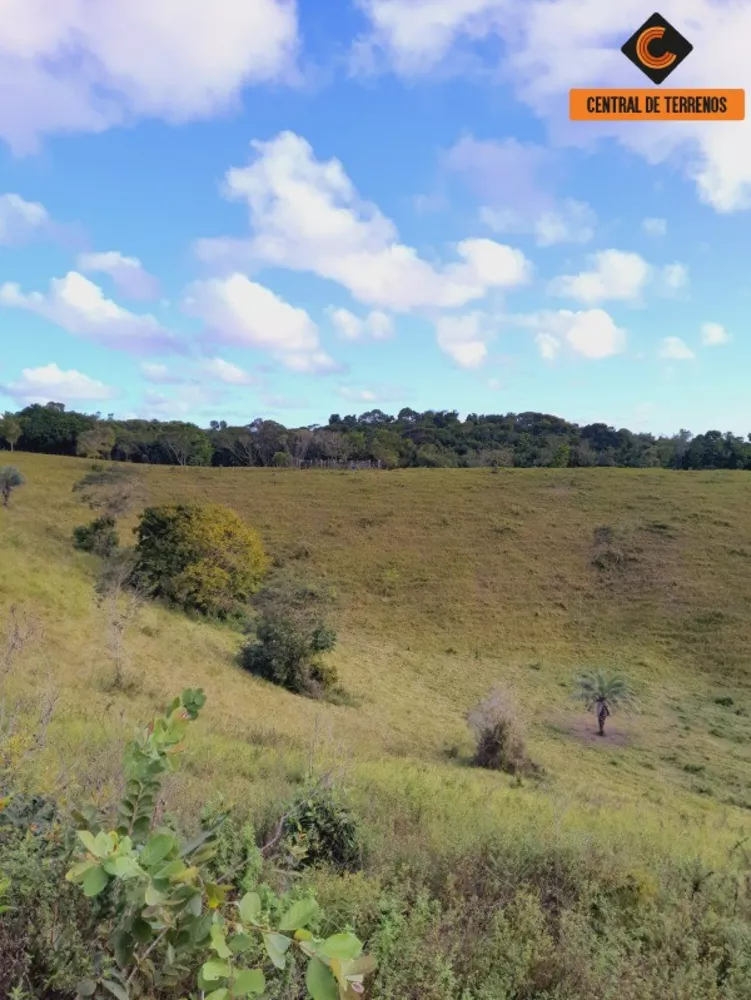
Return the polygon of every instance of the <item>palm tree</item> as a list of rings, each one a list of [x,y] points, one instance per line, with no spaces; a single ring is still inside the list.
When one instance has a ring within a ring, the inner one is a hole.
[[[595,710],[597,715],[599,736],[605,736],[605,721],[618,706],[626,704],[631,698],[630,689],[626,679],[617,675],[609,676],[600,671],[594,673],[590,673],[577,680],[577,697],[585,703],[588,710]]]
[[[2,495],[4,507],[8,507],[11,493],[16,488],[24,484],[25,479],[22,473],[14,466],[5,466],[0,469],[0,492]]]

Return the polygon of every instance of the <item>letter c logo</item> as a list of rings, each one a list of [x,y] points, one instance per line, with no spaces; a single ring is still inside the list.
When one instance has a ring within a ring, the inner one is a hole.
[[[646,67],[656,70],[664,69],[676,61],[677,57],[673,52],[666,52],[657,58],[649,52],[649,45],[655,40],[663,37],[666,29],[662,26],[655,26],[647,29],[641,33],[636,42],[636,54],[641,63]]]

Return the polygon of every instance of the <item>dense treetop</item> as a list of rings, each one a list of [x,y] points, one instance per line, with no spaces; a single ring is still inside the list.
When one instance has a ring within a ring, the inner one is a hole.
[[[684,430],[669,437],[611,427],[601,422],[581,426],[552,415],[534,412],[480,415],[471,413],[462,421],[457,411],[416,411],[405,407],[395,417],[376,409],[357,416],[332,414],[326,426],[288,428],[272,420],[256,419],[243,426],[230,426],[224,421],[212,421],[208,429],[182,421],[123,420],[67,410],[62,403],[50,402],[44,405],[34,404],[0,419],[0,443],[27,451],[154,464],[216,466],[306,466],[369,463],[383,467],[475,467],[479,466],[556,467],[610,466],[694,469],[751,469],[751,433],[746,438],[714,429],[695,436]]]

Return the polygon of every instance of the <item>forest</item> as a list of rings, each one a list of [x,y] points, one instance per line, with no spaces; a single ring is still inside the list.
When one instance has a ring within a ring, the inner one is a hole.
[[[751,469],[751,434],[744,437],[714,429],[695,435],[685,429],[668,437],[595,423],[582,426],[545,413],[469,414],[462,420],[458,411],[401,409],[395,417],[376,409],[357,415],[331,415],[326,425],[289,428],[276,421],[260,418],[238,427],[213,419],[207,429],[190,422],[117,418],[69,410],[60,402],[34,403],[0,418],[0,442],[12,450],[174,466],[346,467],[353,464],[380,467],[466,468],[475,467],[590,467],[594,466],[684,469]]]

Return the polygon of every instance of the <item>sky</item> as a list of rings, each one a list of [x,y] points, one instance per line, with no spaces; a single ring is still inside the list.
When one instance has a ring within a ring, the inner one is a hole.
[[[597,421],[657,433],[714,429],[751,433],[750,365],[751,127],[748,122],[569,122],[568,88],[652,86],[619,49],[655,8],[629,0],[325,0],[0,0],[0,411],[51,400],[102,415],[247,423],[260,415],[291,426],[325,424],[332,413],[437,409],[482,413],[546,411],[580,423]],[[695,45],[666,87],[751,87],[751,0],[664,0],[659,11]]]

